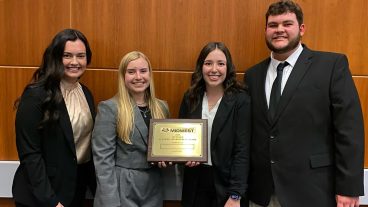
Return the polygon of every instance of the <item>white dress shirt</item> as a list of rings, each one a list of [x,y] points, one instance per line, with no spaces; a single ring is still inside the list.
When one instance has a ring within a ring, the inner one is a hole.
[[[266,77],[265,86],[265,92],[267,101],[267,105],[269,106],[270,96],[272,88],[273,83],[276,78],[277,74],[277,67],[279,63],[283,62],[284,61],[279,61],[273,58],[273,53],[271,53],[271,60],[268,69]],[[283,92],[284,88],[291,73],[293,69],[298,58],[304,49],[300,43],[298,47],[286,60],[289,64],[283,70],[283,74],[281,82],[281,95]]]

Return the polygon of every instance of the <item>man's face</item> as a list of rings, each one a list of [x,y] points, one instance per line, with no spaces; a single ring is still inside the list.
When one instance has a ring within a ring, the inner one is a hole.
[[[283,14],[273,16],[269,16],[266,27],[265,34],[266,43],[269,49],[275,53],[282,54],[287,53],[293,51],[297,47],[301,40],[301,38],[304,34],[305,28],[304,24],[299,25],[295,13],[288,12]]]

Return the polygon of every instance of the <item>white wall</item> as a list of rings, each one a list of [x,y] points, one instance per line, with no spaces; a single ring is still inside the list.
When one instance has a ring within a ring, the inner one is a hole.
[[[172,166],[167,168],[163,170],[164,186],[164,200],[181,200],[182,175],[182,169],[180,169],[176,166]],[[7,198],[12,198],[12,185],[14,174],[19,164],[19,161],[0,161],[0,197]],[[87,198],[91,196],[87,194]]]

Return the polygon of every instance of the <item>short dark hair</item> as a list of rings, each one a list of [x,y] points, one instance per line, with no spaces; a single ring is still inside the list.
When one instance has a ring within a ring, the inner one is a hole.
[[[296,3],[290,0],[281,0],[270,5],[267,11],[265,16],[266,18],[266,23],[267,25],[269,15],[270,16],[273,16],[283,14],[288,12],[293,13],[295,14],[299,25],[303,24],[303,12],[300,6]]]

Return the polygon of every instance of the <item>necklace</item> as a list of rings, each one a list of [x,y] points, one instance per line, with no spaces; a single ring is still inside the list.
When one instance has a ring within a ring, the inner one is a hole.
[[[209,111],[211,111],[217,103],[213,104],[208,104]]]
[[[218,105],[220,100],[222,99],[222,96],[220,97],[210,101],[207,96],[208,108],[210,112],[214,107]]]
[[[137,106],[146,106],[147,105],[146,102],[142,102],[144,103],[136,103]]]
[[[147,107],[138,107],[139,111],[140,111],[144,118],[147,118],[150,112],[149,108]]]

